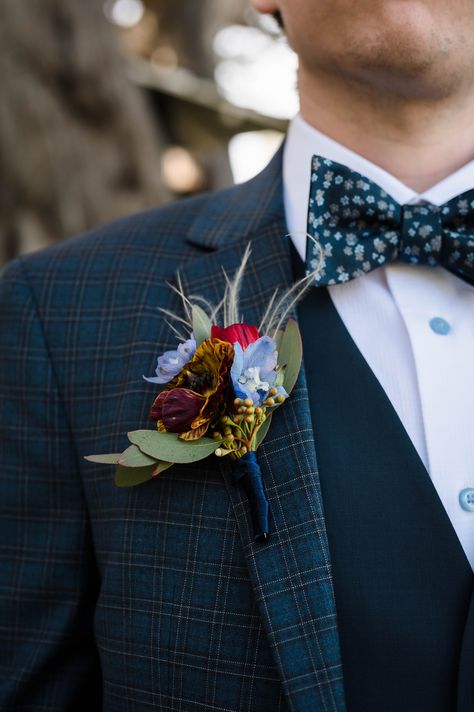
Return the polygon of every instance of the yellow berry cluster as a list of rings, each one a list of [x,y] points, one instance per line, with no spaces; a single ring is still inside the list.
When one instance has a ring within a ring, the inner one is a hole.
[[[283,402],[285,398],[278,394],[277,388],[270,388],[267,397],[261,406],[255,406],[251,399],[235,398],[233,403],[234,409],[233,417],[223,416],[213,434],[214,439],[218,440],[223,444],[214,452],[218,456],[230,455],[236,458],[241,457],[254,448],[254,439],[259,428],[266,419],[268,409]]]

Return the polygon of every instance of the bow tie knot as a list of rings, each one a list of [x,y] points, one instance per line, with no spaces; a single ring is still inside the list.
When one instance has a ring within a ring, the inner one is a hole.
[[[474,279],[474,190],[469,191],[440,207],[427,202],[414,205],[400,205],[376,183],[342,165],[326,159],[313,156],[308,220],[307,272],[318,270],[314,281],[320,285],[340,284],[396,260],[410,264],[441,265],[459,275]]]

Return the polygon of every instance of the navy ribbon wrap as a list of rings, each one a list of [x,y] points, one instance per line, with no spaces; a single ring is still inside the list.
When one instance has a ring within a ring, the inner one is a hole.
[[[234,472],[234,480],[242,485],[247,495],[249,501],[254,532],[254,541],[264,541],[268,538],[269,530],[269,504],[264,491],[262,472],[258,462],[256,452],[252,451],[246,454],[237,460]]]

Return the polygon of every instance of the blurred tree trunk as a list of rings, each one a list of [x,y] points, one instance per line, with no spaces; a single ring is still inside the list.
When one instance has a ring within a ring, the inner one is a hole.
[[[160,43],[166,42],[176,51],[180,66],[188,69],[201,77],[212,78],[214,71],[214,59],[212,49],[212,40],[217,30],[224,25],[234,23],[242,20],[243,12],[248,5],[248,0],[146,0],[146,5],[157,13],[159,20],[159,27]]]
[[[143,24],[154,31],[144,32],[145,27],[137,28],[134,39],[131,43],[135,52],[143,57],[151,57],[159,63],[168,64],[173,69],[173,61],[179,68],[188,70],[201,79],[214,80],[215,58],[212,45],[215,34],[221,27],[243,21],[244,12],[248,7],[248,0],[144,0],[148,12]],[[170,141],[186,148],[193,156],[202,171],[204,179],[201,189],[215,189],[229,185],[232,181],[228,150],[228,142],[232,132],[229,122],[222,119],[215,107],[204,107],[188,103],[165,99],[161,104]]]
[[[127,79],[126,66],[115,30],[104,18],[101,0],[0,0],[0,196],[0,264],[19,253],[63,239],[112,218],[156,204],[166,197],[161,178],[160,164],[161,136],[142,95]]]

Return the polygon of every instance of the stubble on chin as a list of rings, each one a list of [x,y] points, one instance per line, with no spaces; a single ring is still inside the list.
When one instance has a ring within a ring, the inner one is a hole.
[[[454,39],[441,28],[433,26],[420,29],[400,25],[390,28],[373,25],[362,32],[350,31],[332,46],[328,43],[326,53],[322,45],[319,52],[300,53],[300,63],[303,74],[325,75],[328,79],[354,85],[367,92],[373,91],[381,96],[387,97],[441,101],[474,86],[474,32],[472,38],[458,36]]]

